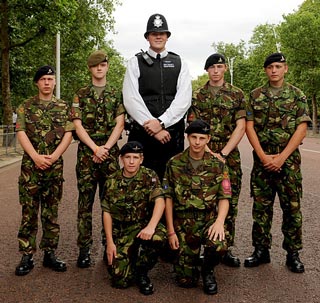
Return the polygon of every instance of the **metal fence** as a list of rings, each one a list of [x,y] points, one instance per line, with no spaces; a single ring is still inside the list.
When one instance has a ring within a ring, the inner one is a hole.
[[[22,149],[20,145],[17,140],[15,129],[15,125],[0,125],[0,155],[8,155],[14,153],[18,153],[22,152]]]

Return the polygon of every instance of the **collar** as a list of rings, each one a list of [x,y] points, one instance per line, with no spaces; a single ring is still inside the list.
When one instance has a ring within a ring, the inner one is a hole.
[[[147,52],[148,52],[148,53],[151,57],[156,58],[158,53],[157,53],[150,48],[149,48]],[[163,58],[167,56],[168,55],[168,51],[165,49],[164,51],[160,53],[161,58]]]

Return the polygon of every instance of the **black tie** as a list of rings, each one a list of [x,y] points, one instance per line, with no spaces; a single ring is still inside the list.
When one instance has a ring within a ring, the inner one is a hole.
[[[156,58],[159,62],[161,58],[161,55],[159,54],[157,54]]]

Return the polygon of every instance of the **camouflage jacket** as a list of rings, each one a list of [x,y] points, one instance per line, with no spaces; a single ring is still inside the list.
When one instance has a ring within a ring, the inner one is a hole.
[[[189,147],[185,151],[175,156],[168,161],[165,175],[163,181],[163,187],[165,191],[165,195],[171,197],[173,200],[174,209],[176,212],[195,209],[202,210],[215,211],[218,203],[220,199],[231,199],[231,188],[227,166],[223,162],[212,156],[209,152],[205,152],[203,159],[203,163],[196,169],[193,168],[189,158]]]
[[[65,131],[72,131],[74,128],[69,116],[70,112],[70,108],[66,102],[53,96],[51,101],[46,102],[39,99],[38,95],[27,99],[24,103],[19,106],[17,114],[18,114],[16,129],[18,131],[25,131],[31,143],[37,152],[41,154],[51,154],[57,147],[60,143],[64,135]]]
[[[123,175],[122,169],[117,171],[108,178],[105,184],[104,196],[101,202],[101,206],[104,211],[110,213],[114,224],[127,224],[148,223],[152,216],[155,200],[159,197],[164,197],[163,191],[158,177],[154,171],[148,168],[141,166],[139,170],[135,176],[131,178],[125,178]]]
[[[199,118],[210,124],[211,132],[210,130],[211,140],[209,144],[215,142],[222,143],[222,149],[229,140],[236,127],[236,120],[246,117],[246,109],[244,95],[242,90],[226,82],[223,85],[214,96],[209,89],[209,81],[203,87],[194,92],[192,101],[192,105],[189,111],[189,120],[193,120]]]
[[[125,113],[125,110],[123,104],[122,94],[111,87],[107,86],[103,93],[103,95],[99,97],[94,89],[92,84],[89,86],[79,89],[74,98],[72,106],[72,111],[71,115],[72,119],[81,119],[83,126],[91,138],[100,138],[107,139],[112,132],[116,124],[115,118]]]
[[[268,83],[256,89],[251,92],[247,109],[247,121],[254,121],[254,127],[262,147],[266,145],[285,147],[294,133],[298,125],[303,122],[311,122],[306,97],[301,90],[286,82],[283,84],[283,89],[278,95],[273,95],[273,94]]]

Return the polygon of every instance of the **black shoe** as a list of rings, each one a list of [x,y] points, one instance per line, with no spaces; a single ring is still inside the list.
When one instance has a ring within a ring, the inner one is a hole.
[[[270,263],[270,257],[269,250],[266,248],[255,248],[254,252],[253,253],[250,257],[246,258],[244,264],[245,267],[256,267],[260,265],[260,264],[269,263]]]
[[[52,251],[45,251],[44,256],[43,262],[43,266],[46,267],[50,268],[55,271],[60,272],[65,272],[67,269],[66,263],[56,257],[54,252]]]
[[[34,263],[33,256],[32,254],[24,254],[22,257],[20,262],[15,271],[15,275],[19,276],[23,276],[28,274],[34,267]]]
[[[209,294],[207,295],[212,295],[217,294],[218,289],[217,287],[217,283],[214,276],[213,272],[202,275],[204,276],[203,277],[203,289],[204,293]]]
[[[149,295],[153,294],[154,289],[152,284],[148,276],[146,275],[139,275],[137,278],[137,284],[139,288],[140,292],[141,293],[145,295]]]
[[[305,271],[304,266],[304,264],[300,261],[299,254],[298,252],[294,252],[292,253],[288,253],[286,259],[286,264],[289,269],[293,272],[296,273],[302,273]]]
[[[240,267],[240,265],[241,263],[239,258],[234,256],[231,251],[232,250],[228,250],[226,254],[222,257],[222,263],[230,267]]]
[[[79,254],[77,262],[77,266],[80,268],[87,268],[91,266],[91,265],[90,248],[81,248]]]

